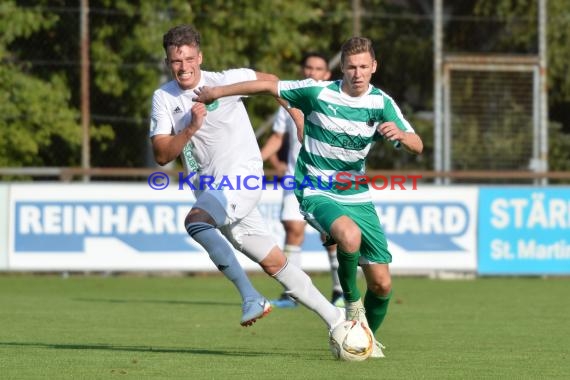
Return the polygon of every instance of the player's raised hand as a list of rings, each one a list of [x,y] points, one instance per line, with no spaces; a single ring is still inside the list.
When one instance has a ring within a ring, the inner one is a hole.
[[[197,102],[192,105],[191,111],[191,121],[187,128],[191,129],[194,134],[199,128],[200,129],[202,125],[207,114],[207,110],[204,103]]]
[[[207,86],[203,86],[193,90],[196,95],[192,100],[196,102],[199,102],[205,104],[209,104],[213,102],[213,101],[217,99],[215,96],[215,88],[213,87]]]

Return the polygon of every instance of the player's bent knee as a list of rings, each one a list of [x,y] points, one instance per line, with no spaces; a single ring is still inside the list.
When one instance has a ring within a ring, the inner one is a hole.
[[[391,280],[385,280],[383,281],[367,285],[370,291],[378,296],[386,296],[390,294],[392,288],[391,285]]]
[[[259,263],[264,271],[268,274],[272,276],[276,275],[280,271],[283,269],[287,262],[287,258],[279,248],[278,246],[275,246],[267,256]]]
[[[352,221],[342,217],[333,223],[331,230],[333,237],[343,251],[348,252],[355,252],[360,249],[361,241],[361,231],[356,224]]]
[[[332,236],[344,252],[355,252],[360,249],[361,241],[361,233],[359,229],[352,229],[348,230],[344,230],[342,231]]]
[[[272,236],[268,235],[244,235],[241,240],[241,251],[247,256],[255,262],[261,264],[261,262],[265,260],[277,245],[275,241]]]

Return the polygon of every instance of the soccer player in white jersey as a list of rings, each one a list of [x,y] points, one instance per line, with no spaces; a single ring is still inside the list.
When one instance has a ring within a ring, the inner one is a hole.
[[[242,326],[250,325],[270,311],[270,303],[253,286],[237,260],[230,244],[260,265],[263,270],[282,284],[286,292],[299,302],[317,313],[325,322],[330,329],[345,318],[342,311],[332,305],[314,286],[309,276],[294,265],[290,265],[266,226],[256,206],[261,196],[261,186],[237,186],[240,177],[253,176],[261,179],[263,175],[261,155],[251,124],[240,96],[229,97],[212,103],[207,106],[193,101],[194,89],[203,86],[223,85],[246,80],[264,79],[276,80],[276,76],[247,69],[235,69],[219,72],[202,71],[200,66],[203,58],[200,48],[200,33],[191,26],[181,25],[171,29],[163,36],[163,45],[166,55],[165,61],[171,72],[173,80],[163,85],[153,93],[150,132],[154,156],[158,164],[163,165],[181,156],[185,168],[194,181],[193,189],[196,201],[184,221],[189,235],[205,249],[216,266],[239,290],[243,303]],[[200,180],[207,177],[213,178],[216,185],[225,182],[227,186],[202,186]]]
[[[279,151],[284,144],[285,137],[288,147],[285,173],[286,178],[293,177],[297,158],[301,145],[297,137],[297,129],[294,121],[285,108],[281,106],[276,114],[272,128],[273,132],[261,149],[262,160],[266,160]],[[285,231],[285,237],[284,252],[290,262],[300,267],[302,263],[301,246],[304,241],[306,222],[299,209],[299,203],[292,189],[287,188],[283,190],[282,208],[280,217]],[[328,80],[331,74],[328,65],[327,57],[317,52],[309,52],[303,56],[300,67],[303,78],[310,78],[317,81]],[[326,245],[326,248],[330,266],[332,281],[332,291],[331,302],[336,306],[345,306],[339,278],[337,271],[338,265],[336,250],[336,244]],[[284,292],[279,299],[270,301],[273,306],[284,308],[296,307],[298,303]]]
[[[372,41],[366,38],[352,37],[343,44],[341,52],[341,69],[343,76],[342,80],[331,82],[316,82],[309,79],[301,81],[250,81],[229,86],[199,88],[195,100],[208,104],[219,98],[236,94],[268,93],[283,98],[293,107],[300,109],[304,115],[304,126],[302,146],[296,166],[296,194],[308,221],[328,234],[338,245],[339,274],[346,302],[346,319],[366,321],[375,335],[384,319],[392,292],[389,264],[392,258],[381,225],[366,184],[356,178],[365,173],[365,159],[373,142],[377,140],[387,140],[413,154],[420,154],[423,149],[423,142],[404,117],[393,99],[369,83],[377,67]],[[367,289],[363,301],[357,285],[357,265],[362,267],[367,284]],[[383,345],[377,340],[371,357],[384,357]],[[351,187],[346,186],[345,179],[352,179]]]

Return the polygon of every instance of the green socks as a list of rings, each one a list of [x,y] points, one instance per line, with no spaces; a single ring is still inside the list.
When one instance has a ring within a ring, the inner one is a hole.
[[[377,331],[386,316],[389,302],[392,295],[392,291],[386,296],[379,296],[373,293],[369,290],[367,290],[364,300],[364,305],[366,312],[366,316],[369,326],[373,333]]]
[[[358,262],[360,255],[358,251],[354,253],[347,253],[337,249],[337,257],[339,266],[338,269],[339,280],[344,293],[345,300],[348,302],[353,302],[358,301],[361,297],[357,282],[357,274]]]
[[[338,268],[338,274],[346,302],[357,302],[361,297],[357,282],[357,275],[358,261],[360,256],[360,252],[348,253],[338,250],[337,255],[339,267]],[[367,289],[363,302],[364,307],[366,311],[366,316],[369,326],[373,333],[377,331],[382,323],[387,313],[388,307],[392,295],[392,291],[386,296],[378,296]]]

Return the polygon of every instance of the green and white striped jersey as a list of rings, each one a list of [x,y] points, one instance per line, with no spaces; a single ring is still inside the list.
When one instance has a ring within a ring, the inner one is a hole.
[[[371,201],[368,185],[363,184],[355,185],[354,180],[356,176],[365,174],[365,160],[373,142],[383,137],[375,130],[381,123],[392,121],[401,129],[408,132],[415,132],[392,98],[371,84],[367,93],[359,97],[353,97],[341,92],[342,81],[317,81],[308,79],[299,81],[280,81],[278,86],[279,96],[288,101],[291,106],[300,109],[304,114],[304,131],[303,140],[295,171],[295,192],[298,198],[319,195],[324,195],[342,203],[352,204]]]

